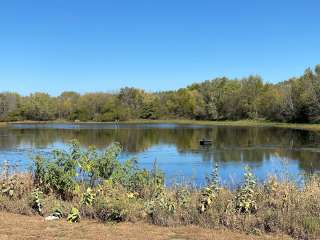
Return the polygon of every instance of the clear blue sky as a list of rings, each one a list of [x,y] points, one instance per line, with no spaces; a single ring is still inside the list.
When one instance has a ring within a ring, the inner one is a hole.
[[[81,92],[98,91],[113,91],[125,86],[133,86],[153,91],[183,87],[192,83],[220,76],[243,77],[252,74],[259,74],[267,82],[276,82],[302,74],[305,68],[320,63],[320,0],[195,0],[191,1],[185,0],[82,0],[1,0],[0,5],[0,91],[16,91],[22,94],[38,91],[43,91],[56,95],[64,90],[73,90]]]

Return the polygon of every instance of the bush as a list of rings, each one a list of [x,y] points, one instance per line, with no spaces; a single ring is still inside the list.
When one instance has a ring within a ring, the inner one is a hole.
[[[142,199],[136,198],[135,194],[129,192],[122,186],[118,184],[114,184],[110,182],[105,182],[101,187],[97,196],[96,200],[94,204],[94,208],[99,219],[103,221],[114,221],[118,222],[125,221],[136,221],[137,219],[141,219],[145,216],[143,207],[143,203]]]

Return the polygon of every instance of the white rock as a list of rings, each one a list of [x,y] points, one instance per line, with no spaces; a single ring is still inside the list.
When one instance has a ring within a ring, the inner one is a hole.
[[[53,216],[49,216],[45,217],[45,219],[46,221],[59,220],[59,217]]]

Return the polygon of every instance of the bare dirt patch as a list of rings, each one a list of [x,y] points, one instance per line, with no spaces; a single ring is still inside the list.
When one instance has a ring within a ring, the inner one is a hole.
[[[183,227],[161,227],[144,223],[131,223],[109,224],[105,224],[92,221],[84,220],[79,223],[73,224],[68,223],[64,220],[46,222],[43,218],[36,216],[26,216],[0,212],[0,240],[25,239],[91,239],[98,240],[102,239],[121,240],[205,240],[209,239],[216,240],[259,240],[276,239],[280,240],[291,239],[286,236],[279,236],[269,235],[259,236],[249,235],[228,231],[203,229],[203,228],[193,226]]]

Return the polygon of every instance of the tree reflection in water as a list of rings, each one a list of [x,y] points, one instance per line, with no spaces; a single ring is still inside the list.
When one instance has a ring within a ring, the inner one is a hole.
[[[0,128],[0,161],[5,159],[13,162],[12,156],[22,161],[27,161],[31,155],[25,153],[23,149],[48,150],[55,146],[64,147],[72,139],[78,139],[84,148],[94,144],[98,149],[102,149],[112,142],[116,141],[122,144],[126,156],[143,156],[142,162],[149,166],[154,159],[163,159],[158,163],[165,168],[164,172],[170,172],[175,160],[178,165],[175,167],[187,175],[191,174],[190,167],[199,166],[197,174],[201,174],[203,179],[202,171],[209,173],[213,162],[219,162],[225,174],[243,165],[248,164],[266,174],[270,161],[276,161],[280,162],[282,158],[288,159],[288,163],[292,164],[292,168],[301,171],[314,172],[320,170],[319,151],[320,135],[312,131],[264,127],[203,126],[166,124],[120,124],[117,128],[112,124],[82,124],[78,125],[68,124],[16,124],[6,128]],[[213,140],[213,145],[201,148],[198,141],[203,138]],[[22,153],[16,150],[21,149]]]

